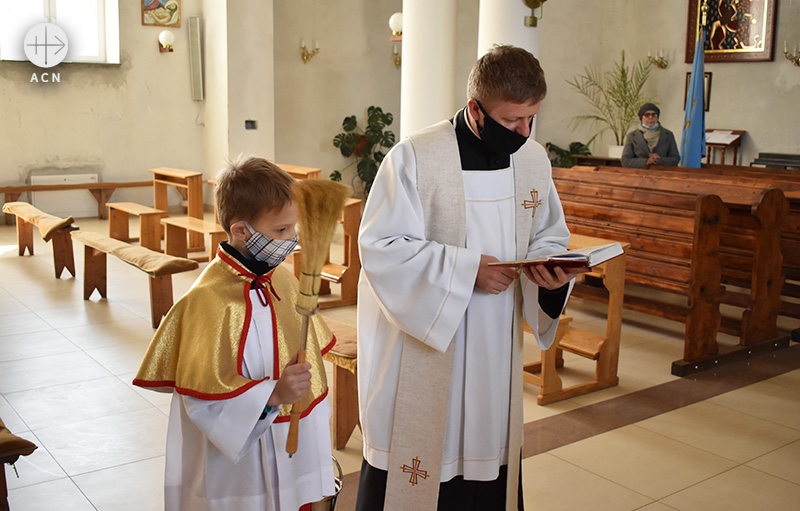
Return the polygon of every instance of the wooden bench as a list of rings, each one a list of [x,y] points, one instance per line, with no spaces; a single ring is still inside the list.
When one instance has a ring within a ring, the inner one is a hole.
[[[765,153],[759,153],[750,165],[753,166],[763,165],[765,167],[769,167],[785,169],[800,169],[800,154]]]
[[[608,295],[608,309],[605,335],[599,335],[570,326],[572,318],[562,314],[553,344],[549,350],[541,350],[540,362],[524,365],[523,381],[539,386],[538,404],[543,405],[617,385],[619,381],[617,373],[618,365],[625,280],[626,255],[622,255],[593,268],[591,272],[576,277],[578,283],[592,277],[602,283]],[[563,351],[567,351],[591,360],[595,361],[595,371],[593,379],[564,388],[556,368],[564,366]],[[573,234],[568,245],[570,249],[590,247],[614,242],[614,241]],[[629,243],[622,243],[624,251],[629,248]],[[525,330],[532,333],[530,328],[526,323]]]
[[[716,184],[708,187],[686,179],[662,179],[655,173],[642,175],[645,169],[595,168],[574,167],[570,169],[554,169],[554,178],[572,232],[630,242],[625,283],[667,293],[656,297],[626,292],[625,306],[637,311],[686,322],[684,359],[673,364],[673,374],[683,374],[723,360],[740,356],[744,348],[750,353],[757,344],[759,349],[773,349],[769,342],[777,337],[775,301],[782,283],[780,256],[776,241],[786,202],[779,190],[763,190],[747,186]],[[740,345],[720,352],[716,337],[722,323],[724,331],[740,335]],[[741,320],[721,318],[720,305],[724,300],[744,309]],[[747,291],[735,292],[722,286],[723,269],[731,276],[738,272],[740,285],[748,285]],[[596,287],[576,285],[575,294],[592,299],[607,299]],[[727,203],[711,191],[725,196]]]
[[[758,215],[764,218],[754,218],[761,237],[775,236],[779,227],[777,220],[764,217],[769,208],[759,213],[748,211],[746,192],[752,197],[759,195],[761,191],[773,188],[781,190],[788,201],[789,209],[780,232],[780,251],[782,255],[783,286],[780,291],[780,315],[798,320],[800,316],[800,173],[790,170],[724,165],[704,165],[701,169],[684,169],[676,167],[656,167],[651,172],[638,169],[598,169],[604,172],[619,172],[624,175],[617,177],[628,182],[648,177],[654,172],[658,175],[659,185],[666,188],[689,187],[699,192],[719,193],[722,199],[730,204],[738,202],[739,206],[731,206],[731,210],[735,215],[732,222],[724,229],[722,243],[723,283],[732,286],[751,288],[747,283],[756,278],[757,272],[750,276],[752,265],[748,264],[748,256],[742,259],[740,228],[747,236],[755,230],[751,222],[737,218]],[[740,306],[743,296],[727,290],[722,302]],[[759,256],[763,257],[780,252],[773,237],[770,241],[763,241],[764,246],[772,243],[773,249],[762,250]],[[723,331],[736,334],[727,320],[723,319]],[[761,280],[765,285],[778,276],[766,274]],[[792,337],[800,340],[800,329],[794,329]],[[777,268],[778,261],[770,261],[771,268]],[[778,281],[772,281],[771,286],[780,288]]]
[[[188,257],[189,247],[187,243],[187,233],[201,236],[206,235],[210,235],[210,243],[207,256],[195,258],[198,261],[211,261],[216,255],[217,247],[222,241],[226,240],[227,236],[223,228],[215,222],[210,222],[190,217],[165,217],[160,220],[161,224],[166,226],[165,239],[165,250],[166,254],[184,258]]]
[[[141,246],[161,253],[162,227],[160,223],[161,218],[166,217],[168,212],[131,202],[107,203],[109,223],[109,237],[127,242],[132,241],[139,241]],[[140,236],[136,238],[130,236],[129,229],[129,215],[135,215],[139,217],[140,229]]]
[[[102,219],[106,219],[106,205],[111,196],[118,188],[139,187],[147,187],[152,186],[152,181],[137,181],[133,182],[111,182],[64,184],[40,185],[0,186],[0,193],[5,194],[5,202],[12,202],[17,201],[22,193],[29,192],[85,189],[89,191],[98,203],[98,217]],[[11,225],[13,221],[13,215],[6,214],[6,224]]]
[[[37,446],[33,443],[27,440],[12,434],[5,426],[1,418],[0,420],[0,511],[8,511],[9,507],[7,499],[8,495],[5,473],[5,464],[14,465],[20,456],[27,456],[33,453]]]
[[[74,278],[75,274],[75,265],[70,232],[79,229],[73,223],[73,217],[59,218],[41,211],[28,203],[20,202],[9,202],[4,204],[3,211],[8,215],[17,216],[16,228],[19,251],[19,255],[24,256],[26,249],[30,256],[34,254],[33,233],[32,226],[36,225],[46,243],[52,240],[55,276],[58,280],[65,268]]]
[[[324,359],[332,363],[334,367],[331,395],[333,439],[333,447],[338,450],[345,447],[354,429],[359,423],[358,391],[357,378],[357,329],[326,317],[324,319],[336,338],[336,343],[332,349],[324,355]]]
[[[164,167],[148,169],[153,174],[154,208],[164,211],[168,211],[168,186],[175,186],[182,197],[187,203],[186,211],[188,216],[202,221],[204,217],[203,188],[203,176],[201,172]],[[204,249],[204,237],[200,232],[189,230],[189,250],[198,251]]]
[[[360,227],[362,200],[349,198],[344,205],[341,221],[344,235],[343,246],[343,264],[327,262],[323,267],[319,306],[323,308],[351,305],[357,303],[357,292],[358,282],[361,266],[358,248],[358,232]],[[301,259],[302,247],[299,247],[292,255],[291,262],[295,276],[299,279],[302,270]],[[326,299],[325,295],[331,295],[330,283],[341,284],[341,295],[337,298]]]
[[[156,329],[173,304],[172,279],[173,274],[196,269],[199,264],[195,261],[163,254],[140,246],[136,246],[93,232],[77,231],[71,233],[73,239],[85,245],[84,260],[84,299],[88,300],[96,289],[102,298],[107,298],[107,254],[110,254],[148,274],[151,306],[152,327]]]

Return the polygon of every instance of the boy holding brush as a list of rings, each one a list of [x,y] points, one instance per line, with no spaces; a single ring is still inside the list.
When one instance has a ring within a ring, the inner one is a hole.
[[[294,179],[271,162],[258,158],[236,161],[218,174],[216,192],[218,217],[229,238],[186,295],[175,304],[157,330],[133,384],[173,394],[167,439],[165,497],[165,510],[297,510],[334,493],[326,377],[321,356],[335,343],[330,332],[318,316],[310,316],[305,361],[297,364],[302,319],[295,309],[299,284],[290,271],[279,265],[296,247],[298,209],[293,193]],[[299,447],[291,457],[286,451],[291,405],[299,401]]]

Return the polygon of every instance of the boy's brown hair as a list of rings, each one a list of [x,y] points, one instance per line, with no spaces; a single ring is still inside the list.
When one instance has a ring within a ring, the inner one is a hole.
[[[295,182],[294,178],[273,163],[265,159],[252,157],[246,158],[240,156],[228,162],[228,167],[219,172],[216,179],[215,198],[218,220],[226,233],[230,236],[230,226],[234,219],[252,221],[261,214],[281,210],[294,200],[292,188]]]
[[[470,73],[467,86],[467,99],[475,98],[485,106],[490,103],[498,101],[507,101],[515,103],[537,103],[544,99],[547,90],[544,73],[537,59],[530,53],[522,48],[506,45],[495,45],[492,49],[480,58],[474,65]]]

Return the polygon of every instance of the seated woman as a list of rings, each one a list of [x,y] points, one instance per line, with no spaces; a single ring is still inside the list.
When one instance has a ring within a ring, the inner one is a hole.
[[[660,109],[651,103],[645,103],[638,112],[641,124],[627,135],[620,163],[625,167],[646,168],[652,165],[677,166],[680,160],[680,156],[673,133],[659,124]]]

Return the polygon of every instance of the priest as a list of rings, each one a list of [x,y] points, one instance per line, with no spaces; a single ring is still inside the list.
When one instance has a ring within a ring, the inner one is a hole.
[[[544,75],[537,59],[524,49],[498,45],[476,62],[469,76],[466,106],[453,117],[427,128],[398,143],[383,160],[365,207],[359,238],[363,269],[359,281],[358,333],[359,395],[364,454],[357,506],[357,510],[399,509],[482,510],[523,509],[520,480],[522,428],[522,353],[524,320],[533,328],[542,350],[551,345],[575,270],[539,266],[525,267],[522,276],[514,269],[489,266],[492,261],[531,258],[565,250],[570,237],[544,148],[529,138],[532,122],[546,94]]]

